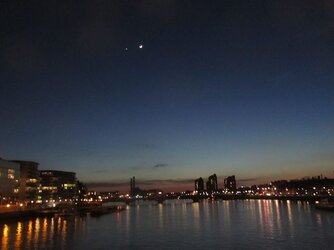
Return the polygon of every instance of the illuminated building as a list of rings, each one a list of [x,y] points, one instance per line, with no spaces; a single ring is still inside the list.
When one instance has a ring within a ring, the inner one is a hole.
[[[38,163],[30,161],[23,161],[13,160],[12,162],[19,164],[20,168],[20,187],[19,198],[21,202],[29,203],[33,203],[37,201],[38,197],[38,191],[40,180],[38,168]]]
[[[208,180],[206,184],[207,190],[209,192],[213,192],[218,191],[218,187],[217,178],[216,174],[212,174],[214,175],[209,176]]]
[[[288,181],[286,180],[275,181],[267,185],[272,189],[274,188],[275,193],[281,195],[286,195],[309,196],[332,196],[334,193],[334,179],[324,177],[320,176],[316,176],[311,178],[306,178],[298,180],[292,180]]]
[[[77,185],[76,174],[73,172],[60,171],[52,170],[40,170],[41,186],[41,197],[43,203],[54,202],[71,203],[77,196]]]
[[[195,190],[199,192],[205,191],[204,190],[204,181],[201,177],[195,180]]]
[[[224,179],[224,185],[225,189],[227,189],[229,191],[236,191],[236,180],[234,175],[230,176],[228,176],[228,177]]]
[[[110,192],[111,191],[107,192],[100,192],[100,196],[102,197],[102,200],[110,200],[117,199],[121,196],[120,195],[119,191],[114,191]]]
[[[0,204],[4,204],[14,202],[16,201],[18,196],[19,190],[19,186],[20,168],[19,164],[5,160],[0,158]]]

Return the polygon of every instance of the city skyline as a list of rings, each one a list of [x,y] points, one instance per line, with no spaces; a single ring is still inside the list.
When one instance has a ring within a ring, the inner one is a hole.
[[[196,1],[132,2],[114,1],[106,4],[84,2],[77,6],[68,3],[39,5],[8,3],[3,5],[7,15],[1,15],[0,70],[0,141],[0,157],[5,159],[32,160],[40,163],[40,168],[77,172],[80,180],[102,190],[104,186],[128,185],[130,177],[134,176],[148,187],[162,186],[166,189],[193,187],[193,180],[199,177],[207,178],[210,173],[216,173],[219,179],[233,174],[246,184],[261,184],[271,180],[299,178],[318,175],[334,177],[334,105],[333,16],[334,6],[327,1],[298,1],[299,4],[262,1],[220,1],[213,4]]]
[[[179,192],[199,190],[221,190],[227,187],[240,188],[248,188],[260,185],[268,185],[273,182],[307,180],[325,179],[329,180],[332,178],[321,174],[313,176],[301,176],[291,179],[286,178],[278,179],[270,179],[266,180],[258,178],[254,178],[236,179],[236,175],[228,176],[218,176],[214,173],[209,176],[202,178],[202,176],[198,178],[196,177],[185,179],[165,179],[155,180],[141,179],[136,181],[136,177],[134,175],[130,180],[130,186],[128,180],[121,180],[102,182],[94,182],[82,183],[76,178],[72,179],[77,181],[89,189],[89,191],[106,192],[120,192],[124,194],[133,192],[137,188],[142,191],[149,190],[160,190],[164,192]],[[33,161],[11,160],[0,158],[3,163],[12,164],[22,164],[26,167],[31,167],[34,169],[30,171],[30,178],[38,179],[37,173],[58,173],[66,173],[74,176],[78,173],[69,170],[65,171],[61,170],[45,169],[40,169],[38,172],[38,162]],[[24,177],[27,173],[27,169],[24,168],[18,171],[14,170],[15,166],[11,171],[17,175],[21,172],[21,177],[26,178],[28,177]],[[14,183],[16,183],[14,179],[8,177]],[[34,188],[37,182],[33,181]],[[4,175],[6,179],[7,180],[7,175]],[[25,181],[21,183],[24,185]],[[203,184],[199,184],[200,181]]]

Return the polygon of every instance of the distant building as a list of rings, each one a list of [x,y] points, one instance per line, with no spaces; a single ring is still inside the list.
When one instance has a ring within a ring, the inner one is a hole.
[[[130,179],[130,195],[134,195],[136,189],[135,178],[136,177],[134,177]]]
[[[209,176],[207,183],[206,184],[208,193],[209,192],[213,192],[218,191],[218,187],[217,178],[216,174],[212,174],[214,175]]]
[[[83,183],[79,181],[77,181],[77,187],[76,185],[77,191],[77,193],[78,201],[83,202],[86,200],[87,196],[88,190],[87,186]]]
[[[271,183],[267,189],[268,191],[269,187],[274,190],[275,194],[284,195],[297,195],[316,196],[323,195],[325,196],[334,194],[334,179],[327,178],[321,176],[318,176],[306,179],[296,180],[292,180],[288,181],[286,180],[275,181]]]
[[[224,179],[224,185],[225,189],[227,189],[229,191],[236,191],[236,180],[234,175],[230,176],[228,176],[228,177]]]
[[[54,202],[70,202],[74,201],[77,197],[77,185],[76,174],[73,172],[60,171],[52,170],[40,170],[41,184],[41,197],[43,203]]]
[[[201,177],[195,180],[195,190],[199,192],[203,192],[204,190],[204,181]]]
[[[147,190],[142,190],[143,195],[149,197],[157,197],[163,195],[163,191],[160,189],[151,189]]]
[[[23,161],[13,160],[12,162],[19,164],[20,168],[20,187],[19,198],[21,202],[29,203],[33,203],[37,201],[38,199],[38,191],[40,180],[38,168],[38,163],[30,161]]]
[[[120,192],[118,191],[108,191],[104,192],[100,192],[100,197],[101,195],[102,200],[107,200],[105,201],[119,199],[120,195]]]
[[[0,158],[0,204],[3,204],[12,203],[16,202],[18,197],[19,191],[20,166],[18,163],[11,162]]]

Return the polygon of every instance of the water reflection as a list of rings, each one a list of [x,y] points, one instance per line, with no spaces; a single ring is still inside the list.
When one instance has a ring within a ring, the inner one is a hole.
[[[48,234],[48,222],[47,218],[44,218],[42,224],[42,233],[41,237],[43,238],[43,243],[46,243],[48,236],[47,238]],[[42,247],[43,248],[47,247],[43,244]]]
[[[35,221],[35,224],[33,232],[34,236],[34,243],[37,242],[38,242],[39,238],[39,234],[41,230],[40,224],[40,220],[38,217]],[[42,243],[44,243],[44,239],[42,237]]]
[[[20,248],[22,235],[22,223],[20,222],[18,222],[16,232],[15,244],[15,248]]]
[[[2,248],[0,249],[8,249],[8,245],[9,235],[8,237],[9,233],[9,229],[8,225],[5,224],[3,228],[2,243]]]
[[[41,248],[43,249],[53,247],[66,248],[72,244],[73,234],[77,231],[82,231],[85,225],[81,218],[75,218],[65,219],[58,217],[60,218],[38,218],[31,220],[15,222],[9,222],[5,224],[0,224],[0,229],[2,233],[1,240],[0,249],[19,249],[23,248],[34,249]]]
[[[278,248],[301,248],[307,244],[306,248],[325,248],[334,244],[332,237],[334,230],[332,226],[334,222],[333,214],[315,210],[310,204],[303,202],[294,202],[263,200],[246,200],[242,201],[206,201],[190,204],[177,204],[146,206],[133,206],[120,213],[109,214],[100,218],[80,217],[65,218],[61,217],[47,218],[39,218],[31,220],[0,223],[0,249],[84,249],[155,248],[160,246],[164,248],[198,249],[213,248],[258,248],[265,249],[274,246]]]
[[[28,246],[32,245],[31,244],[32,237],[33,227],[33,221],[29,221],[28,226],[27,241]]]

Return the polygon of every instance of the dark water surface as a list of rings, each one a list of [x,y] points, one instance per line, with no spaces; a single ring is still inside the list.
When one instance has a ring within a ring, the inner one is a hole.
[[[126,211],[105,215],[98,218],[85,217],[59,218],[41,218],[30,220],[0,222],[0,249],[7,249],[334,249],[334,212],[321,211],[315,210],[313,205],[306,202],[297,202],[266,200],[241,200],[239,201],[206,201],[190,204],[151,205],[129,206]]]

